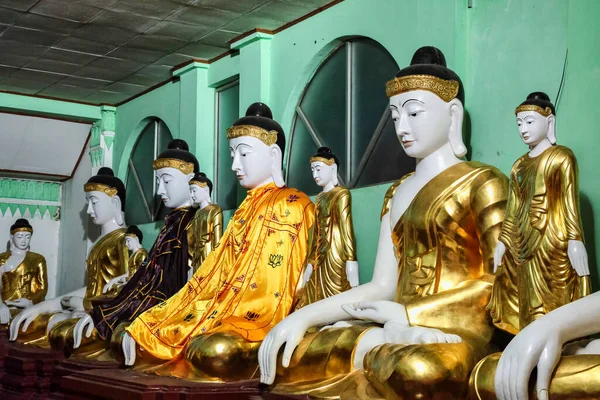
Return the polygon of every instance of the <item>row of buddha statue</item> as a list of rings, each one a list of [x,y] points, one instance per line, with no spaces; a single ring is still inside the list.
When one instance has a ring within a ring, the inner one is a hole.
[[[274,392],[320,399],[600,399],[600,384],[594,374],[600,364],[600,341],[571,342],[600,331],[598,294],[590,295],[589,269],[580,216],[577,162],[572,150],[556,144],[556,110],[546,93],[532,92],[515,110],[520,137],[530,150],[516,161],[508,178],[494,166],[464,159],[467,149],[462,139],[465,89],[458,75],[446,66],[444,54],[435,47],[422,47],[385,87],[396,134],[406,154],[416,160],[416,170],[393,183],[384,196],[378,244],[371,282],[359,284],[350,192],[337,183],[338,158],[324,146],[309,160],[314,180],[322,189],[314,204],[305,193],[285,186],[282,169],[286,135],[265,104],[256,102],[227,132],[234,173],[247,194],[224,231],[221,209],[210,201],[212,183],[199,170],[199,163],[184,141],[175,139],[153,163],[160,198],[172,210],[149,253],[141,249],[142,234],[136,226],[124,227],[125,186],[109,169],[102,169],[84,185],[90,218],[101,227],[101,236],[87,258],[87,287],[44,302],[47,282],[43,257],[26,252],[33,229],[21,219],[11,228],[12,253],[1,253],[2,291],[0,322],[10,321],[10,339],[63,350],[66,354],[93,360],[115,359],[139,371],[203,382],[228,382],[258,378]],[[18,289],[12,274],[21,265],[27,265],[28,289]],[[537,378],[530,377],[537,366]]]

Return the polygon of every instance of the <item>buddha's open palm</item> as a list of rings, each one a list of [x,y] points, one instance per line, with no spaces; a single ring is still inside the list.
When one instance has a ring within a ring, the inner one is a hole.
[[[415,326],[410,326],[394,321],[390,321],[384,325],[384,339],[386,343],[399,344],[404,344],[408,345],[413,344],[455,343],[459,343],[463,340],[458,335],[450,334],[444,332],[438,329]]]
[[[396,321],[404,324],[408,326],[409,325],[405,307],[401,304],[392,301],[382,300],[377,301],[368,301],[351,304],[342,305],[342,309],[348,314],[354,318],[366,321],[376,322],[383,325],[389,321]]]

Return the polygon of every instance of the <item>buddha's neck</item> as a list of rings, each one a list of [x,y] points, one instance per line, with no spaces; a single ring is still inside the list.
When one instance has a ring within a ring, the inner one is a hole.
[[[199,205],[199,209],[201,210],[205,208],[211,203],[210,199],[204,199],[206,200],[202,200]]]
[[[255,188],[259,188],[274,182],[274,180],[272,176],[270,176],[270,177],[255,187]]]
[[[552,145],[549,139],[546,136],[541,142],[534,146],[530,146],[530,150],[529,155],[532,159],[538,156],[542,153],[547,149],[551,147]]]
[[[134,253],[141,249],[143,247],[139,244],[136,244],[130,249],[132,253]]]
[[[120,229],[124,227],[123,225],[119,225],[116,221],[115,219],[112,220],[102,225],[101,226],[101,237],[103,237],[108,234],[118,229]]]
[[[11,249],[11,255],[16,256],[25,256],[28,251],[27,249],[23,250],[19,249],[15,246],[13,244],[13,249]]]
[[[324,186],[322,192],[325,193],[326,193],[332,190],[335,186],[336,185],[332,182],[334,181],[330,181]]]
[[[462,160],[456,157],[449,142],[431,154],[422,159],[417,159],[417,163],[415,171],[415,176],[424,179],[430,179],[452,166],[462,162]]]

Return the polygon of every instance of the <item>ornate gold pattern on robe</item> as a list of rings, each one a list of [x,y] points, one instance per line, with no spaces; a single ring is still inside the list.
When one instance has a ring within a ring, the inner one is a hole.
[[[356,261],[356,243],[352,220],[352,207],[350,191],[344,187],[338,186],[328,192],[319,194],[316,199],[316,222],[313,244],[308,262],[313,265],[314,270],[305,287],[299,307],[307,305],[350,289],[350,285],[346,273],[346,261]]]
[[[500,328],[514,334],[536,319],[555,309],[590,293],[589,276],[579,277],[568,259],[568,240],[583,241],[579,204],[577,161],[571,150],[562,146],[552,146],[534,159],[527,154],[516,160],[511,172],[509,197],[506,216],[503,223],[500,239],[506,246],[505,261],[499,268],[489,308],[495,324]]]
[[[2,273],[2,302],[13,301],[22,298],[30,299],[34,305],[44,300],[48,289],[48,283],[46,261],[44,257],[40,254],[28,251],[25,256],[24,260],[13,270]],[[10,257],[12,253],[9,251],[0,254],[0,266],[4,265]]]
[[[393,229],[392,236],[398,262],[399,278],[395,299],[405,306],[410,324],[440,329],[445,332],[459,334],[464,343],[452,344],[413,345],[382,344],[368,352],[364,360],[364,372],[353,370],[353,354],[356,345],[369,325],[325,330],[308,336],[300,343],[293,356],[289,368],[279,368],[274,391],[298,394],[305,393],[316,398],[339,399],[369,398],[365,388],[366,380],[383,396],[391,398],[454,399],[466,394],[469,373],[478,361],[490,351],[494,327],[486,310],[492,288],[493,255],[498,239],[505,210],[508,188],[508,178],[495,168],[477,162],[463,162],[447,169],[435,177],[420,190]],[[391,199],[399,183],[395,183],[384,198]],[[384,202],[384,214],[390,210],[389,200]]]
[[[218,245],[221,239],[223,228],[223,218],[221,208],[216,204],[209,204],[204,208],[197,211],[194,218],[195,229],[195,241],[193,245],[194,249],[192,264],[195,273],[201,264],[205,261],[208,256]]]
[[[148,252],[145,248],[140,248],[133,253],[129,258],[128,267],[128,278],[132,277],[138,269],[147,256]]]
[[[292,310],[297,285],[305,265],[309,246],[309,235],[314,223],[314,205],[304,193],[288,188],[278,188],[272,183],[250,191],[232,218],[218,247],[214,249],[189,282],[175,296],[142,314],[126,329],[144,351],[159,359],[169,360],[179,355],[192,337],[201,341],[203,337],[218,333],[238,335],[241,341],[260,342],[272,328]],[[187,359],[193,358],[193,354],[188,354]]]

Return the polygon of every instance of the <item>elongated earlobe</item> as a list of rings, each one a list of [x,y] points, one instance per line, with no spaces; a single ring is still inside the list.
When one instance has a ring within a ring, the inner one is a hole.
[[[551,144],[556,144],[557,138],[556,140],[555,125],[556,120],[554,115],[550,115],[548,118],[549,129],[548,130],[548,135],[547,137]]]
[[[270,151],[272,162],[271,168],[271,172],[273,180],[277,187],[281,188],[285,186],[285,182],[283,177],[282,162],[282,153],[278,146],[274,145],[271,145],[271,151]]]
[[[337,164],[334,163],[332,167],[332,182],[334,186],[338,186],[339,184],[338,173],[338,169]]]
[[[462,105],[459,100],[455,99],[451,103],[450,111],[452,120],[449,135],[449,140],[452,150],[456,157],[461,158],[465,156],[467,152],[467,149],[462,137],[462,128],[464,113],[464,109]]]

